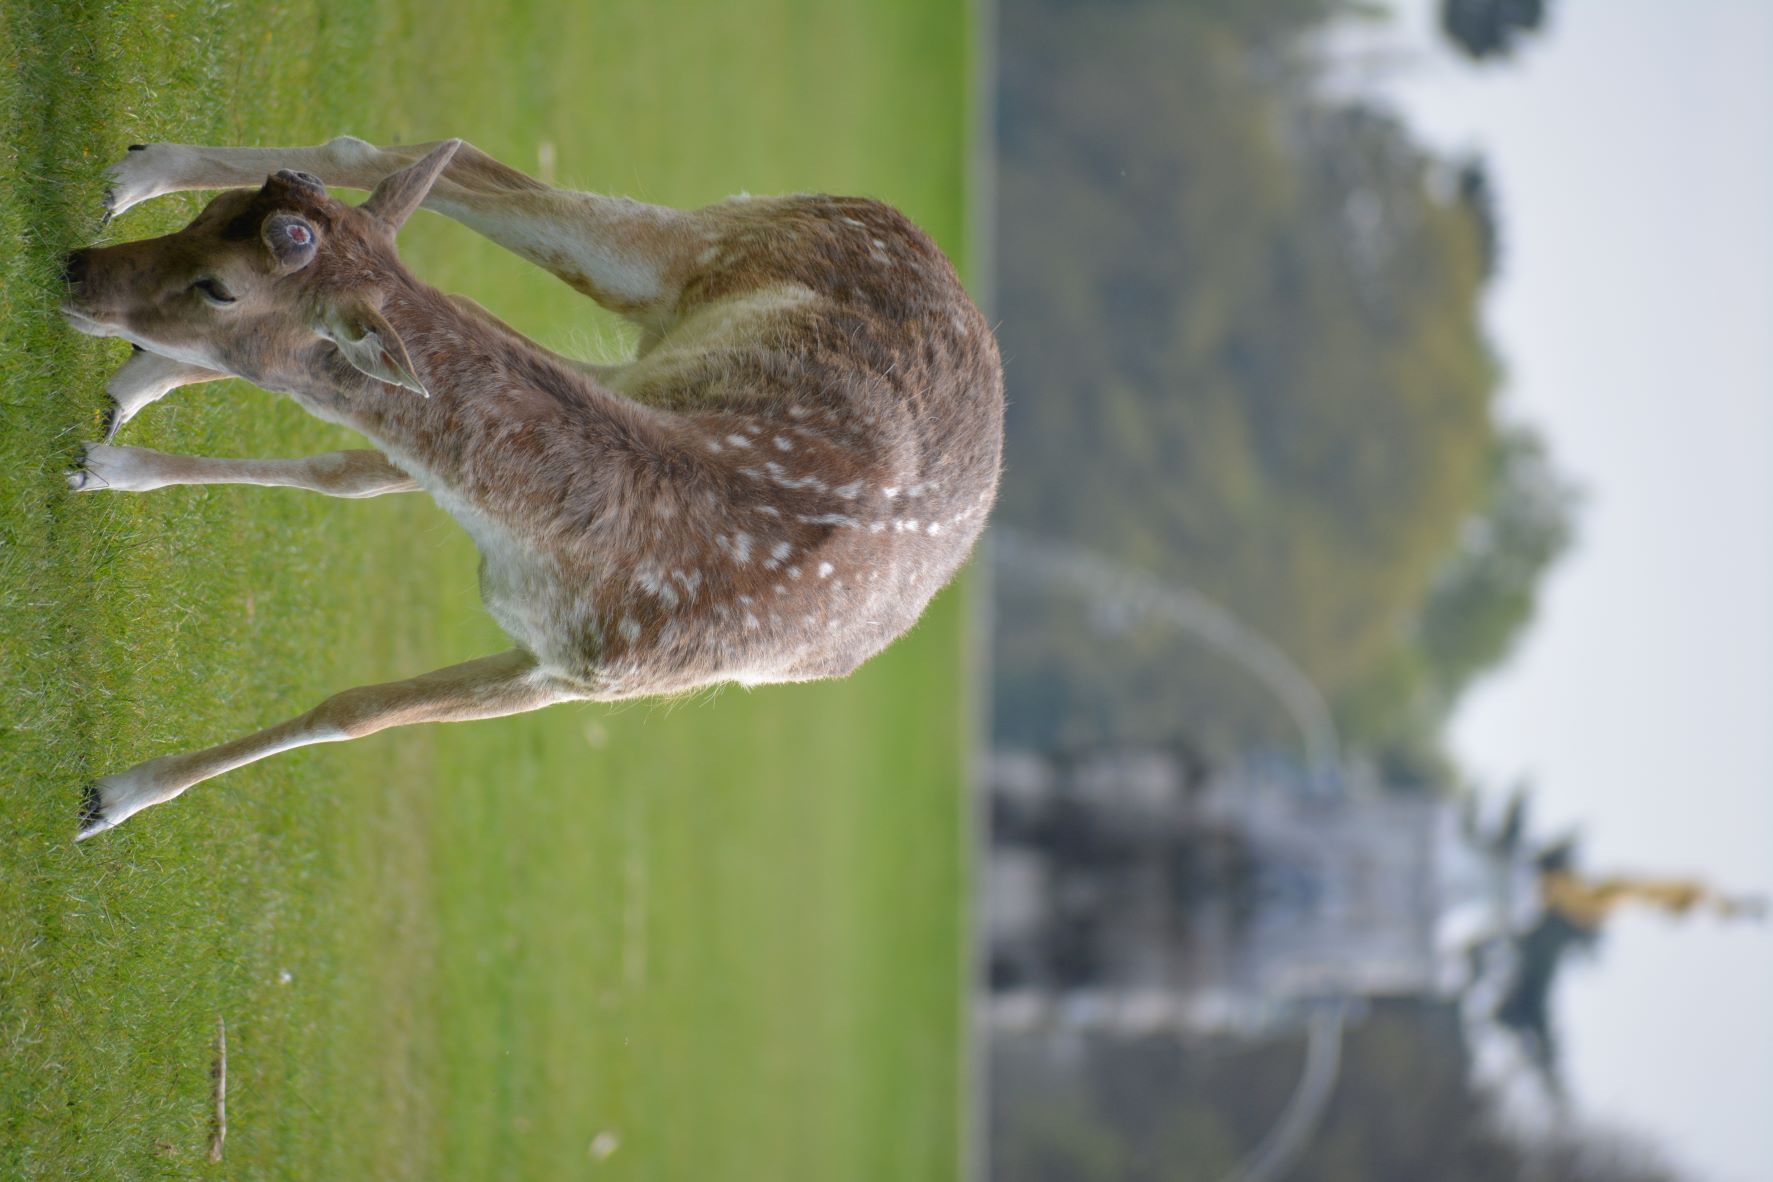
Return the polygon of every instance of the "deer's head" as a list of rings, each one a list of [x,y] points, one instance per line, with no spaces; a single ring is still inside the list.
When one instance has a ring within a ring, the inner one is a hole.
[[[333,365],[333,353],[377,380],[424,392],[403,343],[379,310],[390,287],[405,276],[394,246],[395,233],[425,197],[461,141],[450,141],[383,181],[363,204],[355,207],[329,196],[322,182],[306,173],[282,169],[257,190],[230,190],[218,196],[184,229],[162,237],[73,252],[65,262],[69,297],[62,310],[74,327],[90,335],[120,337],[164,356],[247,378],[267,388],[288,390],[306,386]]]

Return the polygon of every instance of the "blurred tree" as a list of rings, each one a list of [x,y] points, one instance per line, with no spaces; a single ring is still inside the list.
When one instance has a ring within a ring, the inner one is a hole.
[[[1552,465],[1542,440],[1528,428],[1502,427],[1489,455],[1482,501],[1460,529],[1455,550],[1437,574],[1407,640],[1374,669],[1370,680],[1346,695],[1346,714],[1388,765],[1394,784],[1441,783],[1452,776],[1438,752],[1438,736],[1462,694],[1483,674],[1503,664],[1536,615],[1538,590],[1546,573],[1572,542],[1577,493]]]
[[[1477,60],[1505,56],[1512,53],[1522,35],[1538,31],[1543,25],[1546,13],[1546,0],[1441,0],[1441,22],[1443,31],[1464,53]]]
[[[1272,639],[1329,695],[1355,740],[1418,780],[1447,779],[1437,732],[1446,705],[1507,648],[1532,609],[1532,583],[1568,538],[1567,498],[1514,504],[1550,468],[1541,447],[1494,424],[1491,400],[1500,375],[1478,329],[1478,302],[1496,255],[1495,209],[1480,163],[1454,167],[1425,155],[1388,114],[1323,98],[1301,38],[1345,5],[1310,0],[1008,1],[1002,13],[999,236],[1001,333],[1010,387],[1009,460],[1000,519],[1034,534],[1062,537],[1207,594]],[[1207,742],[1233,746],[1288,736],[1286,718],[1244,672],[1112,604],[1063,602],[1027,587],[999,584],[997,735],[1008,741],[1164,740],[1182,726]],[[1470,538],[1506,527],[1492,547],[1465,557]]]

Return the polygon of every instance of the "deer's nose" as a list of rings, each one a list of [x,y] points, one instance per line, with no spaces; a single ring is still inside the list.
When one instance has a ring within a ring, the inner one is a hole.
[[[87,273],[87,250],[75,250],[65,256],[62,275],[65,284],[71,288],[76,288],[83,284]]]

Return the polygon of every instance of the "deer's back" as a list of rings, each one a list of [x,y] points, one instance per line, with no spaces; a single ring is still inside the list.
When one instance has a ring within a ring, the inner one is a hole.
[[[994,497],[1000,460],[1003,404],[999,359],[990,331],[945,258],[922,232],[886,205],[854,198],[797,197],[738,201],[719,207],[721,234],[701,252],[672,322],[609,388],[640,406],[613,424],[590,404],[575,418],[570,397],[556,424],[562,454],[536,464],[522,527],[482,537],[484,597],[503,624],[559,671],[607,697],[675,692],[726,679],[757,683],[845,674],[906,629],[967,557]],[[574,440],[593,437],[599,446],[573,461]]]

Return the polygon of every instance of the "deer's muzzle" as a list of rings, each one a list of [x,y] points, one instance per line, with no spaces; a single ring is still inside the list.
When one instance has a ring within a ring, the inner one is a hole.
[[[70,292],[77,295],[84,284],[87,268],[87,250],[77,250],[69,253],[64,259],[63,272],[63,279]]]

